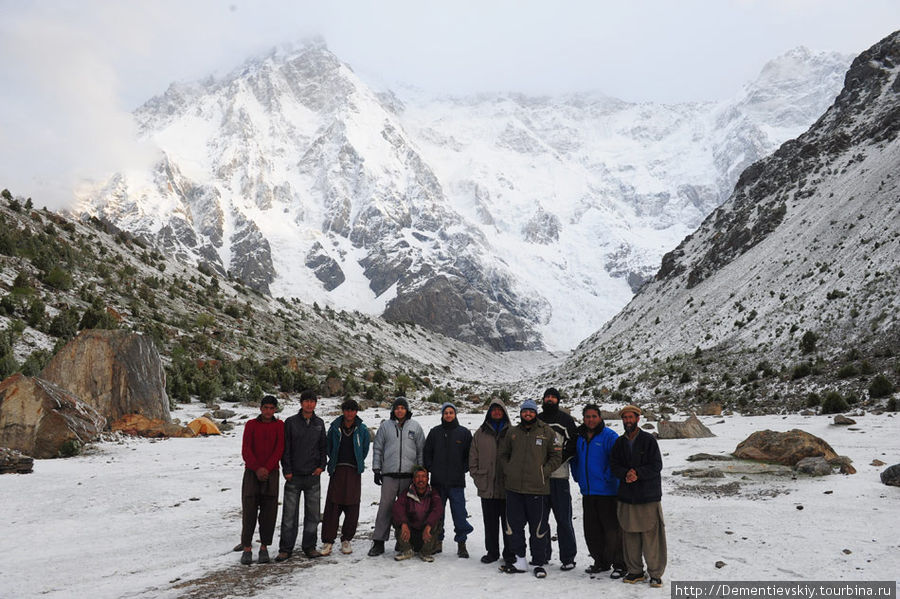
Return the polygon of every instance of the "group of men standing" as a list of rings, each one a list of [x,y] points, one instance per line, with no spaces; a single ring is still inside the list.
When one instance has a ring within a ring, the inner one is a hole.
[[[474,435],[459,423],[453,403],[441,405],[441,422],[425,435],[402,396],[394,400],[389,419],[379,427],[372,444],[374,483],[380,486],[380,498],[369,556],[382,555],[393,527],[398,562],[417,555],[427,563],[443,550],[445,510],[449,503],[458,558],[468,558],[467,538],[473,531],[465,505],[466,472],[473,478],[481,502],[486,554],[480,559],[485,564],[502,560],[500,571],[510,573],[531,572],[542,579],[552,555],[549,512],[556,522],[561,571],[573,570],[577,553],[569,478],[570,470],[582,493],[584,534],[593,563],[586,570],[589,574],[611,571],[611,577],[631,584],[649,579],[651,586],[660,586],[666,563],[665,530],[661,506],[661,455],[654,437],[637,427],[641,409],[628,405],[619,412],[626,432],[621,437],[605,425],[597,405],[584,406],[581,425],[559,407],[560,393],[551,387],[544,392],[541,411],[532,399],[522,403],[519,423],[514,425],[501,401],[492,402]],[[242,563],[252,564],[252,536],[258,519],[260,531],[259,563],[268,563],[277,510],[279,460],[285,483],[278,562],[291,558],[297,540],[300,496],[304,496],[304,520],[300,548],[308,558],[330,554],[337,537],[340,514],[345,514],[341,534],[341,553],[350,554],[359,516],[362,475],[371,440],[368,429],[357,414],[359,406],[353,399],[343,402],[341,415],[328,426],[314,413],[317,399],[312,391],[301,393],[301,410],[282,423],[274,414],[278,404],[273,396],[263,398],[260,415],[246,424],[243,441],[244,477],[242,488],[243,524],[240,546]],[[316,549],[321,473],[327,469],[330,476],[323,519],[321,549]]]

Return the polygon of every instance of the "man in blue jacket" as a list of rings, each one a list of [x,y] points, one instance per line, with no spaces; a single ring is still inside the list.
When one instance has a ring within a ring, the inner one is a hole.
[[[354,399],[348,399],[341,404],[342,414],[331,422],[326,438],[327,443],[329,483],[326,497],[322,528],[322,555],[329,555],[336,539],[340,514],[344,512],[344,521],[341,530],[341,553],[346,554],[352,553],[351,541],[355,535],[358,523],[361,497],[361,475],[365,468],[365,459],[369,451],[370,443],[370,435],[367,427],[358,416],[359,405]]]
[[[316,541],[320,510],[320,476],[327,464],[326,435],[324,422],[314,412],[318,399],[314,391],[306,390],[301,393],[301,412],[286,419],[284,426],[284,451],[281,462],[285,480],[281,529],[279,543],[279,553],[275,561],[280,562],[290,558],[293,552],[298,534],[300,494],[304,494],[304,514],[301,547],[306,556],[312,558],[322,556],[316,548]]]
[[[605,425],[597,405],[589,404],[583,408],[583,423],[576,431],[576,450],[571,462],[573,478],[579,483],[582,496],[584,536],[594,563],[585,570],[592,574],[613,570],[611,578],[618,579],[625,575],[622,531],[617,518],[617,495],[619,482],[611,472],[609,460],[611,451],[619,436]]]

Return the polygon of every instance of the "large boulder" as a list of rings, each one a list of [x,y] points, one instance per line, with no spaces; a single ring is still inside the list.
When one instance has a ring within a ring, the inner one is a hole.
[[[715,436],[707,427],[700,422],[696,415],[693,415],[685,421],[678,422],[663,420],[659,421],[658,426],[658,431],[659,439],[677,439],[700,438],[706,438]]]
[[[192,437],[196,436],[193,429],[159,419],[152,419],[139,414],[128,414],[111,423],[110,427],[112,431],[134,436],[153,438],[184,437]]]
[[[110,422],[117,420],[128,414],[140,414],[149,418],[170,421],[169,402],[165,389],[165,375],[159,355],[152,341],[147,337],[132,332],[113,330],[84,330],[53,357],[41,373],[41,377],[69,391],[93,407]]]
[[[763,461],[793,466],[803,459],[809,457],[823,457],[828,461],[839,457],[830,445],[820,438],[798,429],[785,432],[779,432],[768,430],[754,432],[737,446],[733,454],[737,458]]]
[[[881,482],[886,485],[900,487],[900,464],[896,464],[884,470],[880,475]]]
[[[52,458],[75,453],[80,446],[95,439],[106,426],[106,419],[89,405],[64,389],[40,378],[16,374],[0,382],[0,445],[17,450],[36,458]]]

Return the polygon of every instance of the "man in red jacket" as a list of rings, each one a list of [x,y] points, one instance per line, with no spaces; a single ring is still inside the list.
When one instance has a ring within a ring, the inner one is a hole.
[[[274,396],[268,395],[261,400],[260,415],[245,424],[242,443],[242,456],[245,463],[245,468],[242,486],[242,524],[241,543],[243,547],[241,563],[247,565],[252,563],[252,539],[258,518],[260,535],[259,563],[268,563],[270,560],[267,549],[272,541],[277,514],[279,487],[279,463],[284,450],[284,423],[275,416],[277,401]]]
[[[433,554],[440,541],[443,519],[443,503],[438,492],[428,484],[428,471],[419,466],[413,469],[413,481],[405,493],[400,493],[392,507],[392,514],[398,551],[394,559],[400,561],[412,558],[414,550],[419,551],[420,558],[426,562],[434,562]]]

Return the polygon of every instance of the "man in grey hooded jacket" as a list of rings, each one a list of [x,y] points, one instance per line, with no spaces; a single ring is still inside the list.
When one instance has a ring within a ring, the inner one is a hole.
[[[406,491],[411,483],[413,468],[423,463],[423,453],[425,442],[425,437],[422,427],[412,419],[407,398],[397,397],[392,405],[390,420],[379,426],[373,445],[373,468],[375,484],[381,486],[381,493],[373,537],[373,544],[367,555],[374,556],[383,554],[385,549],[384,544],[389,538],[393,505],[400,492]]]

